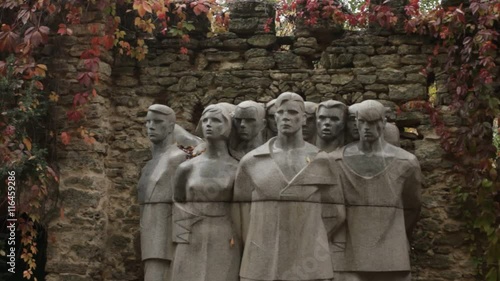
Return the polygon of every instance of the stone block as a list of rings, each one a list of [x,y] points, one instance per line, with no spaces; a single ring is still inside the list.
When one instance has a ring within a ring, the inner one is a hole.
[[[165,53],[159,56],[155,59],[149,62],[153,65],[163,66],[164,65],[169,65],[177,61],[178,56],[174,53]]]
[[[179,79],[179,90],[182,91],[192,91],[196,89],[198,81],[198,78],[191,76],[184,76]]]
[[[375,66],[379,68],[387,68],[389,67],[396,68],[400,66],[400,56],[395,54],[391,54],[389,55],[382,55],[372,56],[370,59],[371,63]]]
[[[169,86],[177,83],[179,79],[175,77],[160,77],[156,79],[157,83],[163,86]]]
[[[291,76],[291,80],[296,81],[304,81],[308,79],[309,79],[309,74],[305,73],[292,73]]]
[[[420,51],[420,46],[416,45],[411,45],[403,44],[398,47],[398,54],[404,55],[413,54],[418,54]]]
[[[316,84],[315,89],[321,94],[323,94],[334,93],[336,89],[336,87],[335,87],[330,84],[326,84],[318,83],[320,84]]]
[[[299,55],[310,56],[314,55],[317,52],[316,49],[311,48],[307,47],[301,47],[293,49],[293,52]]]
[[[125,87],[130,87],[138,85],[139,83],[138,79],[136,77],[128,76],[120,76],[118,77],[114,77],[114,79],[115,85]]]
[[[377,54],[381,55],[386,54],[393,54],[397,53],[398,49],[396,46],[381,46],[376,49]]]
[[[373,84],[375,83],[377,79],[377,75],[357,75],[356,78],[357,81],[361,82],[361,83],[366,85],[367,84]]]
[[[229,31],[233,32],[237,34],[241,34],[246,35],[255,33],[259,24],[259,19],[257,18],[232,18],[229,25]]]
[[[248,59],[246,63],[244,65],[244,69],[251,69],[264,70],[273,69],[275,65],[275,60],[271,57],[253,57],[249,59]]]
[[[404,56],[401,58],[401,62],[402,64],[411,65],[417,65],[415,64],[421,65],[425,65],[427,62],[429,56],[425,54],[422,54],[418,55],[408,55]]]
[[[331,80],[331,84],[336,85],[344,85],[352,81],[355,78],[351,75],[345,74],[339,74],[335,75],[332,75]]]
[[[372,65],[369,56],[365,54],[356,54],[355,56],[354,54],[353,65],[356,67],[363,67],[370,66]]]
[[[241,79],[237,77],[227,73],[217,73],[215,76],[214,83],[215,85],[220,86],[225,86],[223,87],[231,86],[240,85],[242,81]]]
[[[420,99],[423,99],[427,97],[425,86],[418,84],[404,84],[400,85],[389,85],[389,99],[393,101],[408,101]]]
[[[260,87],[263,88],[267,88],[271,85],[272,81],[271,79],[267,78],[258,78],[254,77],[256,78],[249,78],[243,79],[242,84],[243,87],[252,88]]]
[[[240,58],[240,54],[239,52],[231,51],[219,51],[215,52],[206,52],[205,55],[206,59],[210,62],[217,61],[231,61],[236,60]]]
[[[230,39],[223,41],[223,45],[226,49],[235,50],[245,50],[248,48],[248,44],[246,39],[241,38],[237,38],[235,39]]]
[[[331,76],[329,75],[314,75],[311,77],[311,81],[313,82],[322,83],[327,83],[331,81]]]
[[[368,90],[376,92],[387,92],[388,90],[388,86],[383,84],[370,84],[365,86],[365,89]]]
[[[308,68],[307,65],[306,61],[301,57],[288,52],[275,52],[273,55],[275,62],[276,60],[277,68],[280,69],[295,69]]]
[[[346,48],[349,53],[358,54],[362,54],[371,55],[375,54],[375,49],[371,46],[350,46]]]
[[[354,55],[353,54],[349,54],[345,53],[344,54],[334,55],[330,55],[330,62],[331,68],[341,68],[349,66],[353,64],[353,59]]]
[[[404,72],[396,69],[391,68],[388,68],[380,70],[377,73],[377,81],[380,83],[394,83],[392,84],[404,83],[406,79],[405,80],[405,76]]]
[[[297,41],[293,44],[293,48],[298,48],[305,47],[313,49],[317,49],[318,47],[317,39],[315,37],[311,37],[303,38],[305,37],[301,37],[297,39]]]
[[[251,58],[257,57],[261,57],[268,56],[270,52],[265,49],[258,48],[254,48],[252,49],[247,50],[244,54],[245,59],[247,59],[247,60]]]
[[[355,68],[352,70],[354,75],[362,75],[375,73],[377,70],[377,68],[375,67],[361,67],[359,68]]]
[[[191,70],[193,66],[187,61],[180,61],[175,63],[171,65],[170,66],[170,70],[172,73],[186,71]]]
[[[277,39],[275,35],[273,34],[258,34],[260,35],[255,35],[249,38],[247,41],[248,44],[254,47],[265,48],[270,47],[275,44]]]

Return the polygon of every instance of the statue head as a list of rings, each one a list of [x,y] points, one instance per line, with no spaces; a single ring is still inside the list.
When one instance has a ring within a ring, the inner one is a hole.
[[[148,112],[146,116],[146,123],[147,133],[148,137],[152,143],[157,144],[163,142],[167,137],[173,133],[176,119],[174,111],[169,107],[165,105],[157,104],[153,104],[148,108]]]
[[[275,135],[277,133],[277,129],[275,117],[276,110],[276,106],[275,105],[276,99],[273,99],[266,104],[266,116],[267,126],[271,132],[272,131]]]
[[[302,134],[302,127],[305,123],[306,119],[305,111],[305,107],[303,99],[300,95],[292,92],[284,92],[277,98],[276,103],[276,112],[275,117],[279,134],[286,135],[292,135],[298,133]]]
[[[233,118],[237,134],[240,140],[247,141],[251,140],[258,136],[266,126],[266,116],[265,110],[263,105],[253,101],[244,101],[239,104],[236,107]]]
[[[209,141],[213,139],[228,139],[231,132],[231,116],[229,112],[226,107],[220,104],[213,104],[215,105],[210,105],[205,108],[202,114],[200,121],[204,138]]]
[[[317,103],[311,102],[305,101],[307,102],[304,102],[305,107],[306,119],[304,126],[303,124],[302,132],[304,140],[309,141],[311,141],[314,137],[316,133],[316,112],[318,105]]]
[[[355,103],[357,104],[350,105],[348,108],[348,117],[346,123],[347,132],[352,139],[353,140],[359,140],[359,132],[357,127],[356,126],[356,113],[359,107],[359,103]]]
[[[370,143],[383,139],[383,135],[386,122],[385,113],[385,109],[384,105],[377,101],[373,100],[367,100],[360,103],[357,111],[356,118],[356,122],[360,137],[360,141]]]
[[[326,141],[332,141],[343,135],[343,133],[347,116],[347,106],[343,103],[338,101],[330,100],[326,100],[328,101],[321,102],[318,106],[316,115],[317,135],[322,139]]]

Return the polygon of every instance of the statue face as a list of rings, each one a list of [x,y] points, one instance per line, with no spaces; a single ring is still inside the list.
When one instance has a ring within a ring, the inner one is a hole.
[[[357,120],[357,125],[359,130],[360,140],[360,141],[364,142],[368,142],[371,143],[377,141],[383,134],[384,125],[384,121],[382,120],[367,121],[361,117],[360,116]]]
[[[165,115],[151,111],[148,111],[146,118],[146,122],[147,134],[149,138],[152,143],[159,143],[166,139],[168,135],[172,133],[174,127],[173,123],[168,121],[168,119]]]
[[[337,107],[329,108],[322,106],[318,109],[317,118],[317,125],[318,135],[322,140],[332,141],[338,137],[342,132],[345,126],[344,113],[342,109]]]
[[[206,112],[202,117],[201,121],[202,123],[202,128],[204,137],[208,140],[209,139],[219,139],[224,137],[225,127],[224,120],[222,114],[219,112]]]
[[[241,108],[237,107],[235,111],[234,118],[233,118],[235,125],[237,133],[240,139],[246,141],[250,140],[256,137],[264,127],[264,120],[259,120],[258,117],[257,110],[254,108]]]
[[[349,112],[348,119],[346,123],[347,130],[351,137],[356,140],[359,140],[360,136],[359,131],[356,124],[356,114],[352,112]]]
[[[273,104],[273,106],[267,110],[266,118],[268,127],[272,132],[277,133],[277,127],[275,118],[276,108]]]
[[[307,114],[306,116],[306,120],[305,124],[302,128],[302,132],[304,140],[308,140],[312,138],[316,132],[316,115],[314,114]]]
[[[278,129],[278,132],[284,135],[292,135],[301,130],[303,125],[305,121],[305,114],[303,110],[297,102],[293,101],[287,101],[283,103],[277,110],[275,117]]]

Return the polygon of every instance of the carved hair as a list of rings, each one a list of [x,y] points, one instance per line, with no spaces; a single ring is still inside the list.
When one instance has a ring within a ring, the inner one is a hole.
[[[286,102],[291,101],[297,102],[304,113],[305,113],[305,106],[303,98],[299,95],[295,93],[291,92],[285,92],[281,94],[280,94],[276,100],[276,107],[279,108],[282,104]]]
[[[383,104],[377,101],[373,100],[365,100],[359,104],[359,107],[357,111],[357,119],[362,118],[367,121],[376,121],[381,120],[381,121],[385,120],[385,112],[386,110]]]
[[[265,106],[266,110],[266,113],[268,113],[270,109],[276,106],[276,99],[272,99],[271,101],[267,102]]]
[[[357,103],[350,105],[348,108],[348,114],[351,114],[356,115],[356,114],[359,109],[360,104],[358,103]]]
[[[206,113],[220,113],[224,122],[225,130],[223,134],[225,138],[229,138],[231,131],[232,124],[231,120],[231,115],[227,109],[227,107],[221,104],[213,104],[206,107],[203,112],[200,120],[200,124],[202,123],[203,117]],[[200,126],[200,130],[201,128],[203,126]]]
[[[305,109],[305,113],[309,116],[311,115],[315,115],[318,107],[318,104],[313,102],[305,101],[304,103]]]
[[[165,115],[167,121],[174,123],[176,122],[176,118],[175,113],[171,108],[165,105],[159,104],[153,104],[148,108],[148,112],[149,111],[163,115]]]
[[[253,108],[255,109],[257,114],[256,119],[260,120],[265,119],[266,113],[264,106],[260,103],[258,103],[254,101],[244,101],[240,103],[239,103],[236,108],[245,109]]]
[[[339,101],[331,100],[320,102],[317,108],[316,115],[319,111],[321,107],[330,108],[337,108],[341,109],[344,114],[344,121],[347,115],[348,107],[343,103]]]

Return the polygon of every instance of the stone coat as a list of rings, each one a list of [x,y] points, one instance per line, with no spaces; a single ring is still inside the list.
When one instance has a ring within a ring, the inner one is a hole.
[[[332,187],[337,181],[329,169],[328,160],[318,161],[314,160],[302,169],[292,180],[288,181],[270,153],[275,137],[263,145],[245,155],[241,161],[236,175],[234,200],[241,202],[251,202],[250,218],[240,272],[241,280],[306,280],[329,279],[333,277],[332,263],[329,251],[327,232],[322,219],[322,197],[329,192],[323,191]],[[304,148],[312,161],[317,154],[319,150],[311,144],[306,143]]]
[[[174,252],[174,245],[172,241],[172,210],[173,180],[177,168],[186,158],[185,153],[174,145],[171,145],[162,155],[155,157],[146,164],[142,171],[138,186],[138,200],[141,205],[140,226],[141,224],[141,256],[142,260],[151,259],[161,259],[172,260]]]
[[[372,272],[395,271],[410,271],[410,248],[408,238],[418,218],[421,203],[421,171],[418,161],[414,155],[391,145],[394,155],[385,168],[377,174],[371,177],[362,176],[353,171],[343,159],[343,150],[332,153],[333,158],[340,170],[340,177],[346,202],[346,223],[338,234],[337,240],[344,239],[345,243],[335,243],[336,251],[333,252],[333,263],[335,271]]]

